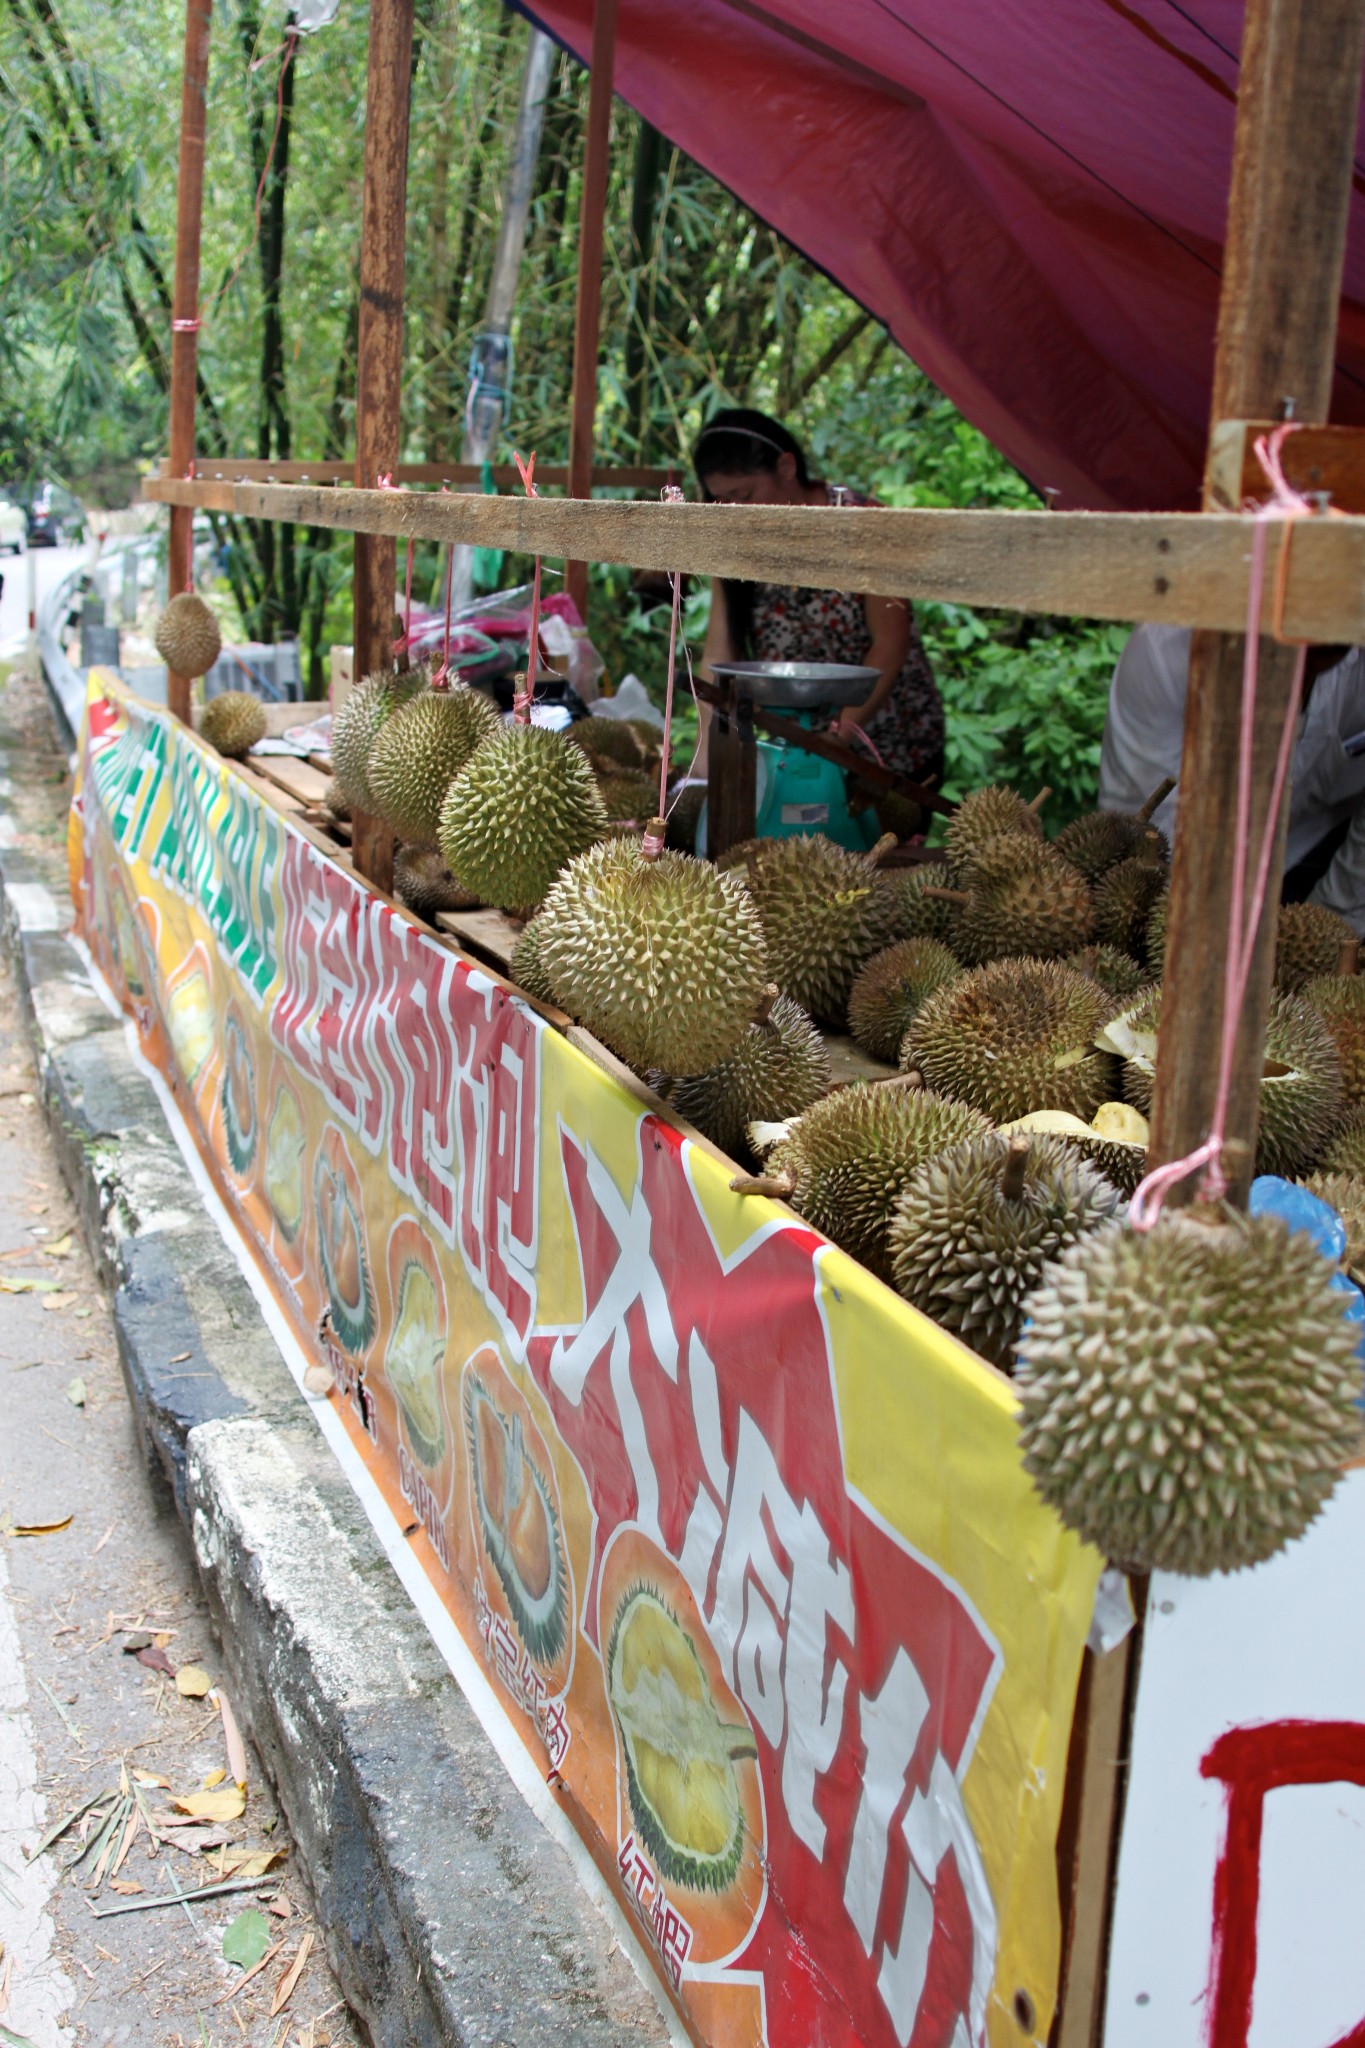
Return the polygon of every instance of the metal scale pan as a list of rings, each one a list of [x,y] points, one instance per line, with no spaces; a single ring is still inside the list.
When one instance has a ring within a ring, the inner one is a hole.
[[[808,712],[863,702],[881,673],[875,668],[857,665],[789,661],[732,661],[712,663],[713,675],[733,679],[740,694],[754,704],[777,710]]]

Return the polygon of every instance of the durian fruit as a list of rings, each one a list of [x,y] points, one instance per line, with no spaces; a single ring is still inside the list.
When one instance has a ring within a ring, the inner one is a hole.
[[[733,1053],[754,1015],[768,979],[760,919],[740,880],[690,856],[667,852],[650,861],[632,839],[612,839],[571,861],[550,890],[537,923],[538,954],[557,1001],[639,1073],[655,1067],[678,1078],[705,1072]]]
[[[548,728],[521,724],[504,727],[475,752],[447,791],[439,822],[439,843],[448,863],[485,902],[515,914],[530,915],[566,864],[595,845],[607,830],[608,821],[590,765],[582,751]]]
[[[540,920],[537,916],[526,923],[515,944],[509,965],[510,976],[526,994],[539,1001],[552,1005],[556,1005],[556,998],[540,957]]]
[[[394,857],[394,894],[420,916],[432,921],[438,912],[466,909],[476,906],[479,899],[464,886],[448,867],[439,851],[433,848],[405,846],[396,851]]]
[[[394,711],[381,727],[371,746],[365,775],[379,813],[401,838],[414,845],[432,847],[436,843],[442,804],[450,784],[481,745],[502,729],[499,714],[492,700],[477,690],[461,686],[424,692]]]
[[[249,692],[228,691],[212,697],[205,704],[199,720],[199,734],[225,758],[242,758],[266,733],[266,718],[260,701]]]
[[[1169,887],[1169,872],[1162,859],[1160,834],[1151,831],[1143,851],[1118,863],[1105,874],[1095,889],[1095,930],[1100,942],[1140,959],[1145,955],[1148,925],[1154,905]]]
[[[640,752],[640,761],[645,773],[657,775],[662,755],[663,741],[662,727],[647,719],[633,719],[624,721],[636,737]]]
[[[1072,951],[1090,939],[1096,922],[1092,891],[1082,876],[1043,841],[1018,834],[1002,834],[981,844],[960,876],[959,900],[953,932],[953,948],[969,966],[1006,956],[1052,958]]]
[[[1040,1279],[1044,1266],[1084,1234],[1116,1216],[1123,1204],[1119,1192],[1077,1150],[1056,1137],[989,1132],[930,1159],[910,1177],[898,1199],[889,1232],[893,1282],[905,1299],[995,1364],[1007,1367],[1020,1331],[1023,1300]]]
[[[1356,974],[1332,974],[1306,983],[1300,991],[1301,998],[1322,1018],[1335,1044],[1341,1065],[1343,1092],[1347,1104],[1365,1105],[1365,979]]]
[[[676,796],[670,795],[666,821],[666,843],[671,849],[691,854],[696,851],[697,829],[702,809],[707,797],[707,786],[700,781],[687,783]]]
[[[1310,1525],[1337,1484],[1341,1463],[1359,1444],[1361,1379],[1355,1327],[1348,1321],[1332,1269],[1306,1236],[1275,1216],[1199,1210],[1169,1214],[1143,1235],[1118,1226],[1086,1237],[1063,1254],[1024,1304],[1028,1325],[1016,1355],[1025,1466],[1068,1526],[1126,1568],[1204,1575],[1253,1565],[1273,1555]]]
[[[677,1113],[732,1156],[739,1158],[748,1154],[747,1131],[751,1122],[778,1122],[799,1116],[828,1092],[832,1080],[828,1047],[805,1012],[787,996],[778,995],[764,1021],[749,1024],[728,1056],[709,1071],[678,1081],[668,1096]]]
[[[332,776],[328,781],[321,799],[323,808],[335,819],[347,823],[352,816],[352,807],[336,777]]]
[[[1130,1104],[1122,1102],[1103,1102],[1089,1123],[1064,1111],[1039,1111],[1001,1126],[1003,1135],[1047,1136],[1065,1141],[1086,1158],[1125,1198],[1132,1195],[1146,1172],[1149,1129],[1147,1119]]]
[[[565,729],[565,736],[584,751],[595,763],[614,764],[624,769],[639,771],[646,757],[640,736],[628,720],[590,716],[585,719],[576,721]]]
[[[1149,845],[1148,834],[1154,830],[1149,820],[1175,787],[1174,778],[1165,779],[1136,814],[1098,811],[1076,818],[1060,831],[1054,843],[1057,850],[1093,883],[1124,860],[1135,855]],[[1162,860],[1168,858],[1168,850],[1163,834],[1157,834]]]
[[[1158,979],[1164,975],[1169,895],[1168,890],[1158,896],[1151,909],[1145,931],[1145,954],[1151,978]]]
[[[1067,957],[1065,964],[1095,980],[1112,995],[1120,999],[1133,995],[1149,984],[1151,975],[1131,956],[1109,945],[1095,945],[1081,949]]]
[[[762,923],[771,980],[811,1014],[842,1028],[852,982],[864,964],[893,939],[895,912],[870,860],[839,847],[822,835],[757,841],[728,855],[727,866],[742,873]]]
[[[1306,901],[1282,905],[1278,925],[1274,983],[1279,993],[1296,994],[1308,981],[1335,975],[1343,947],[1355,947],[1357,934],[1347,920],[1320,904]]]
[[[641,773],[601,774],[598,779],[599,792],[609,820],[616,822],[630,821],[645,824],[656,815],[658,808],[659,785]]]
[[[909,839],[924,828],[924,814],[921,806],[912,799],[896,791],[885,790],[875,793],[872,805],[877,820],[883,831],[893,833],[898,841]]]
[[[968,1105],[908,1085],[856,1084],[824,1097],[784,1130],[765,1162],[765,1172],[783,1189],[799,1214],[884,1280],[890,1280],[889,1224],[902,1190],[916,1169],[943,1150],[989,1131],[988,1119]]]
[[[945,858],[954,880],[960,882],[983,845],[989,840],[1003,834],[1016,834],[1042,839],[1041,827],[1037,813],[1048,791],[1042,791],[1030,805],[1008,787],[992,785],[967,794],[949,820],[945,830]]]
[[[401,672],[381,671],[368,675],[356,684],[333,719],[331,756],[333,775],[348,803],[356,810],[372,814],[378,809],[366,775],[369,752],[378,732],[392,714],[426,688],[427,677],[424,669]]]
[[[1304,1184],[1310,1192],[1330,1205],[1341,1218],[1346,1234],[1345,1269],[1358,1286],[1365,1287],[1365,1179],[1353,1174],[1319,1171],[1308,1177]]]
[[[1313,1166],[1337,1125],[1342,1105],[1341,1069],[1335,1046],[1321,1017],[1298,997],[1274,997],[1268,1021],[1260,1095],[1260,1123],[1255,1172],[1291,1177]],[[1105,1026],[1098,1042],[1124,1059],[1123,1092],[1144,1114],[1150,1114],[1153,1095],[1161,989],[1153,987]]]
[[[1318,1163],[1320,1170],[1334,1174],[1339,1173],[1365,1178],[1365,1110],[1358,1106],[1350,1106],[1339,1122],[1330,1140],[1323,1150]]]
[[[947,866],[934,862],[879,873],[879,885],[892,901],[895,919],[895,938],[934,938],[950,945],[957,905],[932,892],[952,889],[952,880]]]
[[[177,675],[190,679],[205,675],[218,659],[222,647],[221,631],[214,612],[197,594],[186,592],[171,599],[161,612],[155,631],[155,646],[170,670]]]
[[[906,1032],[923,1001],[938,988],[958,978],[964,972],[961,963],[945,945],[932,937],[902,940],[874,955],[854,981],[848,1003],[849,1028],[857,1043],[873,1058],[895,1063]]]
[[[972,971],[927,998],[913,1022],[901,1050],[901,1065],[921,1071],[930,1087],[974,1105],[997,1125],[1039,1109],[1064,1109],[1086,1121],[1115,1093],[1116,1063],[1111,1054],[1094,1046],[1095,1035],[1114,1011],[1113,999],[1094,981],[1054,961],[1002,960]]]

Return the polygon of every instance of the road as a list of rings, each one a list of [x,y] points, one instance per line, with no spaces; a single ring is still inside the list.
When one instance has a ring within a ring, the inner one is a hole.
[[[3,578],[3,593],[0,597],[0,660],[11,661],[24,652],[28,627],[28,556],[0,555],[0,574]],[[73,569],[84,564],[89,550],[83,545],[34,549],[31,558],[36,568],[38,600]]]

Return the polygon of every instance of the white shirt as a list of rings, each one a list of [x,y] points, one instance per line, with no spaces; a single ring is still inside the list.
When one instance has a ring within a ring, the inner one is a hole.
[[[1343,914],[1365,936],[1365,755],[1347,755],[1343,742],[1365,732],[1365,649],[1357,647],[1317,678],[1299,725],[1292,766],[1285,867],[1293,867],[1333,828],[1350,818],[1352,830],[1310,897]],[[1145,625],[1137,627],[1124,648],[1113,678],[1101,752],[1099,809],[1135,812],[1166,776],[1179,777],[1191,637],[1188,629]],[[1156,811],[1153,821],[1173,844],[1178,789]]]

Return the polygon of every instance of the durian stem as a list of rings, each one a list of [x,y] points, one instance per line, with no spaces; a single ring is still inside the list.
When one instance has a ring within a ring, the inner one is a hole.
[[[1044,785],[1026,807],[1036,815],[1041,812],[1043,806],[1053,792],[1050,786]]]
[[[1001,1183],[1002,1192],[1006,1199],[1016,1202],[1022,1195],[1029,1157],[1030,1147],[1028,1137],[1022,1133],[1016,1133],[1010,1138]]]
[[[754,1013],[753,1022],[761,1026],[768,1022],[772,1009],[780,994],[777,984],[769,982],[761,993]]]
[[[795,1190],[795,1181],[791,1174],[777,1175],[735,1175],[730,1182],[730,1190],[742,1194],[759,1195],[779,1199],[788,1199]]]
[[[1083,949],[1078,957],[1084,964],[1080,970],[1087,975],[1092,975],[1098,963],[1098,955],[1099,949],[1097,945],[1092,945]]]
[[[720,1733],[727,1739],[727,1754],[732,1761],[746,1760],[756,1760],[758,1754],[756,1741],[749,1727],[731,1724],[722,1724]]]
[[[971,899],[967,892],[955,889],[947,889],[935,886],[926,886],[920,892],[923,897],[947,901],[959,905],[967,905]]]
[[[870,1084],[874,1088],[886,1090],[899,1089],[910,1091],[923,1090],[924,1084],[923,1076],[916,1070],[910,1070],[906,1072],[884,1077]]]
[[[1359,941],[1354,939],[1342,942],[1339,952],[1336,971],[1338,976],[1355,977],[1359,972]]]
[[[1167,776],[1150,795],[1135,815],[1139,821],[1145,823],[1149,821],[1156,811],[1177,786],[1175,777]]]
[[[869,866],[877,866],[887,853],[899,843],[895,834],[891,832],[883,834],[869,851],[866,857]]]

